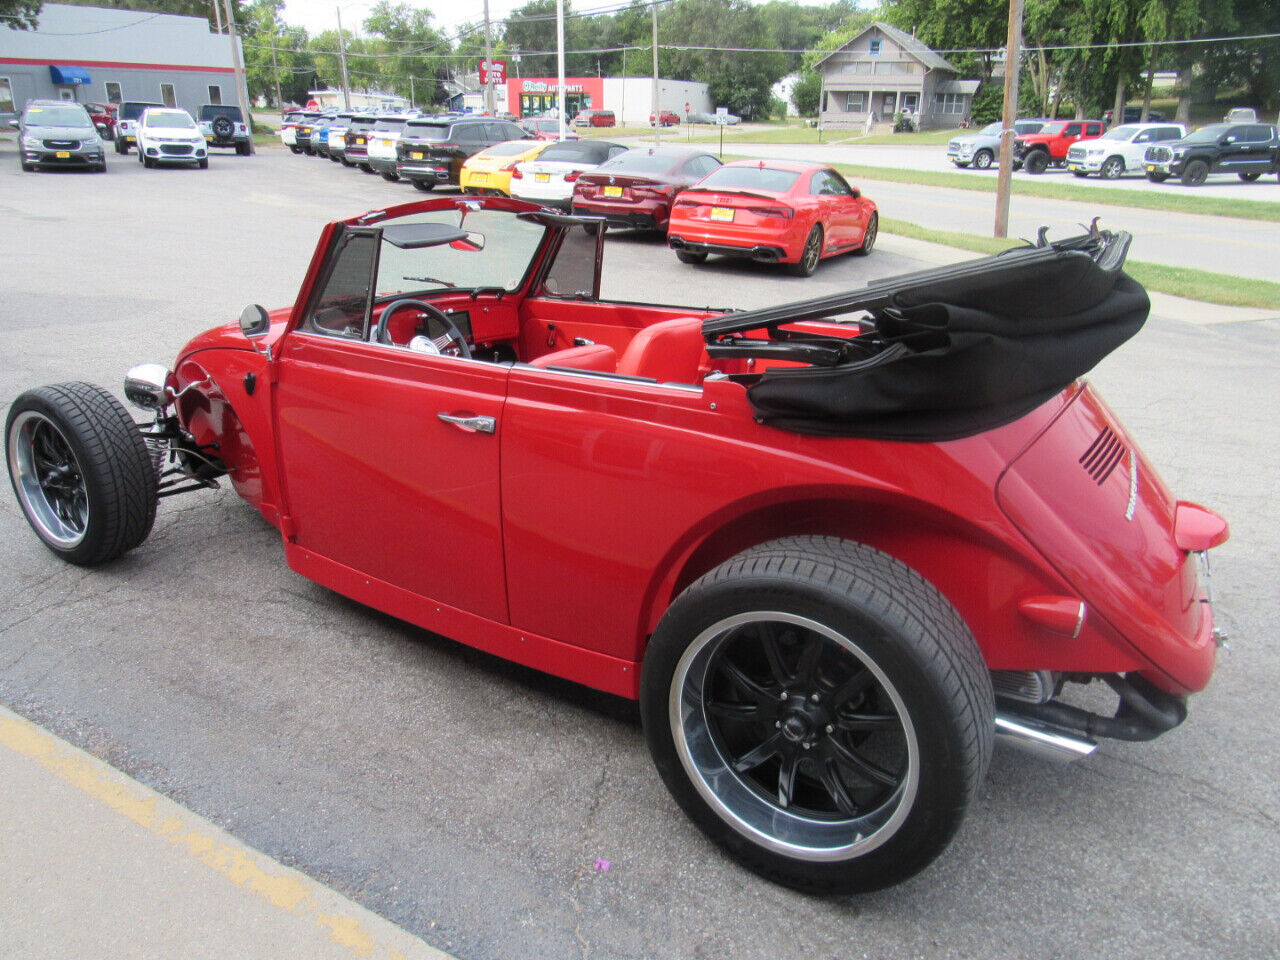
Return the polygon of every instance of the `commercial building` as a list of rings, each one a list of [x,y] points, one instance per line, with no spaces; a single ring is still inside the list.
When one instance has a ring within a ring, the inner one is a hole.
[[[582,110],[611,110],[619,124],[646,124],[652,111],[652,77],[565,77],[566,115],[572,117]],[[509,78],[505,85],[505,106],[496,107],[523,117],[541,114],[558,107],[559,89],[558,77],[539,77],[535,78]],[[659,109],[672,111],[683,117],[688,112],[711,112],[713,108],[706,83],[659,78]]]
[[[208,19],[129,10],[46,3],[40,11],[37,30],[0,29],[0,112],[20,111],[28,99],[46,98],[90,102],[152,101],[193,111],[207,103],[237,103],[231,37],[211,31]]]

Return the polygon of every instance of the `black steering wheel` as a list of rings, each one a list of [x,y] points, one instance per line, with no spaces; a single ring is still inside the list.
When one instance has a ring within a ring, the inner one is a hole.
[[[417,299],[407,298],[393,301],[382,310],[376,330],[376,342],[387,345],[395,345],[390,336],[388,322],[391,315],[400,309],[412,307],[431,318],[439,321],[444,326],[445,334],[443,343],[436,343],[437,350],[443,353],[443,348],[451,342],[455,345],[459,355],[464,358],[471,358],[471,352],[467,341],[454,323],[443,311],[431,304]]]

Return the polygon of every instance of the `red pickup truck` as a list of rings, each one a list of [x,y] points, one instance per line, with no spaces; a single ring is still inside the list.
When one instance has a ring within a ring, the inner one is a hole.
[[[1103,133],[1105,126],[1101,120],[1064,120],[1048,122],[1036,133],[1017,137],[1014,142],[1013,164],[1015,169],[1024,166],[1029,173],[1041,174],[1051,165],[1061,167],[1065,166],[1067,152],[1071,145],[1077,142],[1097,138]]]

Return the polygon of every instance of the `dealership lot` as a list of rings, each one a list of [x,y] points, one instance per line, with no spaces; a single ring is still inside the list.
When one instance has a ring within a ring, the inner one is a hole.
[[[1276,944],[1280,722],[1271,706],[1280,671],[1267,643],[1280,625],[1280,508],[1271,494],[1277,476],[1280,321],[1200,327],[1155,316],[1138,338],[1106,360],[1093,377],[1180,497],[1207,503],[1233,520],[1233,540],[1215,554],[1214,584],[1220,622],[1237,639],[1208,691],[1193,700],[1188,724],[1153,744],[1108,743],[1083,764],[1062,768],[999,750],[983,795],[949,854],[903,887],[855,900],[809,899],[767,884],[722,858],[680,814],[651,768],[633,705],[492,659],[338,597],[286,569],[277,533],[229,490],[163,501],[151,540],[118,563],[96,571],[67,568],[37,544],[10,494],[0,498],[0,560],[7,570],[0,623],[0,700],[239,836],[459,957],[1116,957],[1274,956]],[[133,157],[110,156],[108,175],[20,174],[10,144],[0,144],[0,247],[8,251],[0,316],[0,401],[36,384],[82,378],[118,389],[125,368],[144,359],[169,363],[187,338],[254,301],[273,308],[293,300],[323,222],[424,195],[327,162],[269,149],[250,159],[215,153],[208,170],[143,170]],[[682,266],[659,240],[621,232],[607,240],[604,296],[740,308],[815,296],[921,266],[885,239],[871,257],[831,260],[807,281],[741,262]]]

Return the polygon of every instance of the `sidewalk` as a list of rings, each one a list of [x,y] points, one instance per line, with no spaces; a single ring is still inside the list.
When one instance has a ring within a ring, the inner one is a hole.
[[[207,821],[0,706],[0,912],[0,957],[51,960],[171,960],[242,960],[300,958],[307,960],[452,960],[448,956],[324,886],[250,848]]]

